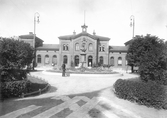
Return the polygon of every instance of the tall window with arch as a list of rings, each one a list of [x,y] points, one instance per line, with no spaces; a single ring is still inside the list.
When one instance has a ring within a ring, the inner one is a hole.
[[[110,60],[110,65],[113,66],[114,66],[114,57],[111,57]]]
[[[79,64],[79,56],[77,54],[75,57],[75,66],[78,66]]]
[[[41,63],[41,55],[37,55],[37,63]]]
[[[105,50],[105,46],[100,44],[99,46],[99,50],[100,52],[104,52]]]
[[[70,50],[69,49],[69,47],[67,43],[66,45],[66,51]]]
[[[88,49],[90,50],[88,51],[93,51],[93,45],[94,44],[90,43]]]
[[[67,55],[64,55],[63,58],[63,63],[67,64],[68,60]]]
[[[103,53],[105,50],[105,46],[103,44],[102,49]]]
[[[122,66],[122,57],[118,57],[118,66]]]
[[[78,51],[79,51],[79,43],[76,43],[75,46],[75,50]]]
[[[45,55],[45,64],[49,64],[49,55]]]
[[[67,50],[66,49],[66,45],[64,43],[63,45],[63,51]]]
[[[55,55],[53,55],[52,60],[52,64],[57,65],[57,56]]]
[[[100,43],[99,48],[100,53],[102,51],[102,47]]]

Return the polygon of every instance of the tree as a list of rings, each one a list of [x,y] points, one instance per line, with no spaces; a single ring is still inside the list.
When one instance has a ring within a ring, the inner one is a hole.
[[[31,62],[32,64],[33,55],[33,51],[34,49],[27,43],[25,43],[22,41],[6,38],[2,38],[4,39],[0,40],[0,69],[2,70],[1,73],[1,81],[21,80],[26,78],[27,71],[24,70],[24,68],[30,66]]]
[[[142,80],[146,81],[151,80],[163,83],[166,81],[167,63],[167,43],[155,36],[147,35],[145,36],[136,36],[133,41],[129,46],[127,57],[128,64],[132,66],[138,66],[139,68],[139,73]]]
[[[131,67],[132,74],[134,71],[134,66],[139,66],[139,61],[140,61],[138,57],[139,57],[142,47],[141,49],[142,45],[142,42],[141,44],[143,37],[144,36],[136,36],[133,40],[129,45],[128,51],[126,57],[129,67],[130,65]]]

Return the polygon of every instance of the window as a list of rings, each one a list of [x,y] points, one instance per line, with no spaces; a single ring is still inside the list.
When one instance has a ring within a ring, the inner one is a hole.
[[[64,43],[63,48],[63,50],[66,50],[66,45]]]
[[[64,55],[63,58],[63,63],[67,64],[68,60],[67,55]]]
[[[100,52],[104,52],[105,50],[105,46],[103,45],[104,46],[99,45],[99,50]]]
[[[114,66],[114,57],[111,57],[110,60],[110,65],[113,66]]]
[[[118,57],[118,66],[122,66],[122,57]]]
[[[93,51],[93,45],[94,44],[90,43],[88,49],[90,50],[88,51]]]
[[[103,56],[100,56],[100,65],[103,65]]]
[[[78,66],[79,64],[79,56],[77,54],[75,57],[75,66]]]
[[[67,43],[66,47],[66,51],[68,51],[69,50],[68,45]]]
[[[75,45],[75,50],[78,51],[79,49],[79,44],[77,42]]]
[[[63,44],[63,51],[68,51],[69,49],[69,48],[68,44]]]
[[[49,55],[45,55],[45,64],[49,64]]]
[[[52,60],[52,64],[57,64],[57,56],[55,55],[53,55]]]
[[[37,63],[41,63],[41,55],[37,55]]]
[[[102,49],[102,46],[100,44],[99,46],[99,50],[101,53]]]
[[[102,49],[103,53],[105,50],[105,46],[103,44]]]

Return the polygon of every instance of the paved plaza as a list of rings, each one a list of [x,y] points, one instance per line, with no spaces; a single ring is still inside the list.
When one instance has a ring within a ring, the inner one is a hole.
[[[152,109],[149,111],[147,110],[148,114],[144,113],[142,114],[138,112],[134,112],[135,108],[134,104],[127,101],[118,99],[112,92],[112,86],[116,80],[120,78],[124,79],[128,78],[137,77],[136,75],[128,74],[124,74],[122,77],[122,74],[111,74],[97,75],[93,74],[89,75],[89,74],[85,75],[81,74],[71,74],[70,77],[61,77],[61,73],[51,73],[45,71],[41,72],[37,72],[31,73],[31,75],[39,77],[47,81],[52,87],[56,87],[57,89],[55,92],[47,93],[37,96],[17,99],[12,101],[6,101],[0,106],[5,105],[0,112],[0,118],[158,118],[157,116],[160,114],[162,115],[159,118],[164,118],[167,116],[166,112],[162,111],[161,112],[153,111],[156,112],[152,114]],[[149,109],[141,106],[138,110],[144,109]],[[142,116],[146,114],[147,117]],[[125,105],[127,107],[121,107]],[[13,107],[18,106],[19,107]]]

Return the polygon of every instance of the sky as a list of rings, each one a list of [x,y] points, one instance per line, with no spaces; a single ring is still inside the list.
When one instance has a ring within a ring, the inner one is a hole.
[[[130,18],[133,14],[135,23],[134,32],[135,35],[144,35],[149,34],[157,36],[162,39],[167,40],[167,0],[0,0],[0,37],[6,37],[17,36],[27,34],[30,32],[34,32],[34,15],[37,11],[40,15],[39,20],[40,20],[39,24],[36,22],[36,35],[44,41],[44,43],[51,44],[58,44],[59,42],[58,36],[60,36],[73,34],[74,29],[76,33],[80,33],[82,31],[81,27],[84,23],[84,18],[85,20],[85,23],[88,27],[87,32],[91,34],[95,31],[97,36],[98,35],[111,38],[109,44],[112,45],[123,46],[126,41],[132,39],[133,29],[130,25]],[[84,10],[85,12],[85,18],[84,17]]]

